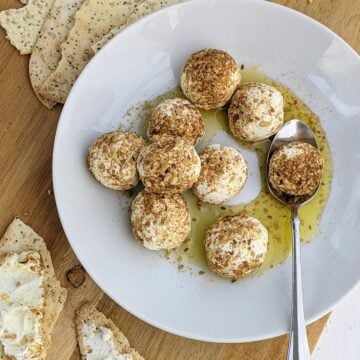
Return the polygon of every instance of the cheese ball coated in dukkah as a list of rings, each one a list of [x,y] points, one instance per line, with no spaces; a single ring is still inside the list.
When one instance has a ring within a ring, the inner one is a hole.
[[[201,172],[198,180],[193,186],[193,192],[203,201],[212,204],[219,204],[228,201],[238,194],[245,184],[248,172],[247,169],[247,164],[241,153],[234,148],[218,144],[214,144],[205,147],[200,156],[201,162]]]
[[[131,205],[131,226],[136,239],[145,247],[152,250],[171,249],[178,246],[187,239],[190,234],[191,228],[191,216],[184,198],[179,194],[159,194],[149,193],[145,191],[141,191],[134,199]]]
[[[256,218],[237,215],[224,217],[219,220],[208,229],[205,239],[205,249],[209,268],[220,276],[228,278],[234,281],[251,273],[259,268],[264,263],[268,248],[268,233],[266,228]]]
[[[221,50],[213,49],[204,49],[193,54],[189,57],[185,64],[181,74],[181,88],[187,98],[198,107],[206,110],[219,108],[223,106],[229,101],[235,90],[240,83],[241,77],[240,69],[234,59],[227,53]]]
[[[165,100],[155,107],[150,117],[147,132],[148,138],[153,141],[162,135],[166,135],[180,137],[188,141],[194,146],[200,142],[204,134],[204,122],[200,112],[192,103],[185,99],[179,98]]]
[[[120,191],[127,190],[137,185],[139,179],[136,164],[137,158],[141,150],[146,144],[144,139],[140,136],[132,132],[114,131],[103,135],[97,139],[95,143],[89,148],[88,161],[88,165],[89,169],[97,180],[103,185],[109,188]]]
[[[148,192],[159,193],[179,193],[191,187],[195,183],[199,176],[201,167],[201,161],[194,147],[185,140],[178,137],[162,136],[156,141],[145,147],[140,153],[137,160],[137,166],[140,178]]]
[[[321,180],[323,169],[323,160],[320,151],[310,144],[302,142],[290,142],[292,143],[285,144],[273,153],[269,165],[269,181],[273,188],[280,193],[296,196],[309,195],[313,194],[316,190]]]
[[[229,127],[234,136],[242,140],[251,142],[264,140],[275,134],[279,130],[282,125],[284,120],[283,101],[283,95],[275,88],[266,84],[254,82],[243,85],[237,90],[231,99],[228,114]]]

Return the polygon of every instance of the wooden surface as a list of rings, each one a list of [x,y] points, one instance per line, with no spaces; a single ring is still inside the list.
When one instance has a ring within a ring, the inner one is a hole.
[[[15,216],[20,217],[45,238],[53,259],[57,274],[62,283],[69,291],[68,301],[53,334],[53,345],[47,357],[55,360],[80,359],[74,333],[73,318],[74,312],[84,300],[89,300],[97,304],[98,308],[115,321],[128,337],[131,343],[135,347],[149,360],[154,359],[180,360],[184,359],[207,360],[241,359],[246,360],[271,360],[284,359],[286,351],[287,341],[286,337],[261,342],[235,345],[213,344],[184,339],[156,329],[137,319],[122,309],[107,297],[86,274],[84,283],[77,287],[68,282],[68,271],[79,264],[70,248],[59,221],[52,191],[51,168],[52,147],[58,118],[61,110],[60,105],[50,111],[41,106],[32,91],[28,77],[28,57],[19,56],[4,38],[4,34],[1,29],[0,34],[0,235],[4,232],[7,226]],[[315,0],[311,3],[305,0],[276,0],[280,3],[298,10],[322,22],[339,34],[359,52],[360,48],[360,1],[350,0]],[[308,327],[310,344],[314,347],[327,321],[326,317]],[[1,0],[0,10],[15,6],[19,6],[17,0]]]

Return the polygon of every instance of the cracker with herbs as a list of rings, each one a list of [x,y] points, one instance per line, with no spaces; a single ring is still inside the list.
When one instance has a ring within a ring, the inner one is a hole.
[[[18,9],[13,9],[5,10],[0,12],[0,24],[6,32],[6,36],[12,45],[18,49],[21,55],[30,54],[35,44],[43,24],[53,4],[54,0],[28,0],[28,4]]]
[[[61,59],[61,51],[60,47],[67,37],[74,24],[74,14],[78,11],[84,0],[55,0],[53,6],[44,23],[31,55],[29,63],[29,72],[31,83],[35,93],[44,106],[50,109],[56,104],[56,101],[48,99],[40,94],[41,87],[49,76],[57,67]]]
[[[92,49],[95,53],[100,50],[103,46],[117,34],[126,27],[130,25],[135,22],[141,18],[150,14],[153,12],[163,8],[177,3],[182,2],[182,0],[146,0],[140,4],[136,8],[132,14],[128,17],[126,21],[122,26],[114,28],[99,41],[95,43],[92,47]]]
[[[114,344],[117,351],[122,355],[133,360],[145,360],[135,349],[131,348],[128,340],[118,327],[114,324],[112,320],[106,317],[103,313],[99,311],[92,305],[86,302],[76,313],[75,322],[77,338],[81,354],[83,359],[86,359],[86,355],[90,352],[91,353],[92,349],[87,348],[84,342],[84,338],[82,329],[86,325],[94,325],[97,329],[101,327],[106,328],[110,330],[113,336]]]
[[[51,335],[60,314],[64,306],[67,294],[67,290],[61,286],[55,275],[50,253],[47,248],[45,242],[35,231],[16,217],[9,226],[0,241],[0,253],[19,253],[25,251],[35,251],[40,254],[44,267],[44,279],[43,283],[44,289],[45,303],[43,312],[43,323],[44,345],[40,356],[38,360],[46,359],[46,353],[51,343]],[[6,359],[1,346],[0,347],[0,359]]]
[[[75,23],[66,40],[61,47],[61,59],[56,69],[48,78],[43,85],[40,94],[44,97],[60,103],[64,103],[75,81],[92,56],[91,46],[98,41],[113,28],[123,25],[128,17],[143,0],[114,0],[110,1],[106,0],[86,0],[79,10],[75,15]]]

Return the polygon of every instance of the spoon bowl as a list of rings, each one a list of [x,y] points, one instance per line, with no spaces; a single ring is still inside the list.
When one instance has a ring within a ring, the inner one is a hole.
[[[288,207],[292,210],[294,207],[298,207],[310,201],[316,194],[319,188],[319,184],[313,193],[306,195],[299,196],[289,195],[279,192],[273,188],[269,180],[269,168],[270,160],[274,152],[279,149],[283,145],[292,142],[303,142],[308,143],[318,149],[319,147],[315,137],[310,127],[300,120],[294,119],[287,122],[283,126],[274,137],[268,151],[266,171],[266,176],[268,188],[271,194],[279,201]]]

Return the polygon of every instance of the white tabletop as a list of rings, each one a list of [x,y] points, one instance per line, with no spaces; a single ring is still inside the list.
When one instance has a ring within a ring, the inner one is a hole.
[[[313,354],[312,360],[360,360],[360,286],[355,290],[335,308]]]

